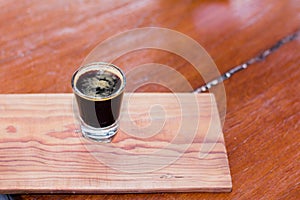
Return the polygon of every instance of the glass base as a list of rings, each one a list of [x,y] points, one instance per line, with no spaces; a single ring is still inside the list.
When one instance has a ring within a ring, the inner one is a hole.
[[[88,125],[82,122],[81,123],[81,128],[82,134],[84,137],[93,141],[105,143],[107,143],[111,142],[111,141],[117,132],[118,130],[119,125],[117,121],[113,124],[107,127],[103,128],[95,128]]]

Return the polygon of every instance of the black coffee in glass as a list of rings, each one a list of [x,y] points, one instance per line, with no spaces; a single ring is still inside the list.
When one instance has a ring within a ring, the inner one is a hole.
[[[118,129],[119,123],[120,111],[123,95],[125,84],[125,77],[123,72],[117,67],[111,64],[99,62],[97,63],[92,63],[79,68],[74,74],[72,80],[72,85],[78,107],[82,132],[85,137],[98,141],[105,142],[109,142],[116,133]]]

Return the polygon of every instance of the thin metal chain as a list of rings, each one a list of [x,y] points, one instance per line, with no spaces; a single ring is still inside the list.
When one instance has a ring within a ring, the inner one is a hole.
[[[208,91],[211,88],[228,79],[232,76],[238,72],[243,70],[249,67],[249,65],[260,62],[264,60],[272,53],[278,49],[283,45],[293,40],[299,35],[300,35],[300,30],[299,30],[296,32],[295,33],[283,38],[270,48],[264,51],[260,54],[244,63],[233,68],[223,74],[217,78],[210,81],[204,85],[194,90],[194,93],[199,93]]]

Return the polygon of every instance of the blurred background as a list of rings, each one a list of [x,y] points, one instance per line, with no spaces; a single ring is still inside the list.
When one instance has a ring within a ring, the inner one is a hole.
[[[47,0],[43,1],[33,0],[0,0],[0,94],[19,93],[71,93],[70,79],[73,73],[82,63],[84,59],[99,43],[112,36],[135,28],[150,27],[159,27],[171,29],[187,35],[203,46],[215,62],[219,71],[223,73],[254,58],[273,46],[277,46],[276,51],[270,50],[270,55],[224,82],[227,98],[227,112],[224,132],[233,182],[233,192],[229,194],[173,193],[169,194],[109,195],[13,195],[15,199],[129,199],[283,199],[299,199],[299,163],[294,162],[299,159],[299,113],[300,39],[298,35],[300,27],[300,0],[98,0]],[[205,84],[201,76],[195,72],[191,64],[181,57],[172,53],[160,50],[144,49],[123,55],[113,62],[126,72],[141,64],[152,63],[159,63],[172,67],[186,77],[195,90]],[[157,84],[149,84],[142,87],[137,91],[168,92],[169,89]],[[186,90],[175,80],[170,80],[178,92]],[[288,43],[280,42],[282,38],[291,37]],[[159,69],[150,75],[160,77]],[[0,196],[1,200],[9,196]]]

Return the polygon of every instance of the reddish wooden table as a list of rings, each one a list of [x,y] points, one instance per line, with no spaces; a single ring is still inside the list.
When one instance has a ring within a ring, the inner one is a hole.
[[[298,0],[264,0],[242,1],[237,0],[177,1],[166,0],[148,1],[142,1],[0,1],[0,24],[1,22],[0,37],[0,93],[56,93],[71,92],[70,77],[86,56],[98,43],[113,35],[133,28],[154,26],[168,28],[185,34],[200,43],[211,55],[221,73],[247,61],[274,45],[282,38],[296,33],[300,27],[300,5]],[[201,199],[295,199],[300,197],[299,188],[300,179],[299,154],[300,140],[299,136],[300,114],[299,92],[300,38],[299,34],[291,41],[282,45],[267,57],[235,75],[224,83],[227,97],[227,112],[224,131],[233,183],[233,191],[229,193],[177,193],[106,195],[39,195],[28,194],[12,195],[16,199],[156,199],[160,198]],[[129,53],[117,59],[115,63],[127,71],[138,65],[154,62],[171,66],[186,77],[195,89],[202,85],[203,81],[186,60],[168,52],[148,49]],[[138,91],[168,91],[165,87],[154,85],[146,85]],[[178,91],[185,89],[173,81]],[[159,76],[160,72],[158,71],[153,74]]]

